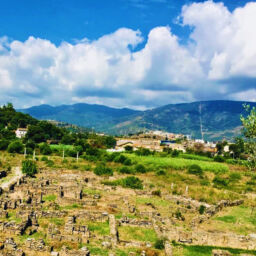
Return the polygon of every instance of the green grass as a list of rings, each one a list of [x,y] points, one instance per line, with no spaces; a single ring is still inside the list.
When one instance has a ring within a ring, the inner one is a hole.
[[[120,228],[119,226],[119,232],[121,240],[125,240],[127,241],[134,240],[144,242],[148,242],[155,243],[157,240],[158,239],[157,235],[153,229],[138,227],[125,226],[121,226]]]
[[[35,232],[34,234],[30,235],[24,234],[21,236],[19,236],[20,242],[23,243],[29,238],[32,238],[36,240],[42,239],[45,240],[46,236],[46,234],[41,232]]]
[[[252,209],[249,207],[243,206],[239,206],[235,207],[229,208],[225,210],[225,213],[219,213],[218,216],[214,217],[212,220],[211,225],[215,226],[217,229],[224,230],[222,231],[228,230],[241,234],[246,235],[250,233],[255,233],[256,227],[256,211],[255,209],[252,213]]]
[[[59,226],[63,226],[65,223],[64,219],[58,218],[51,218],[50,221],[51,223],[56,225]]]
[[[224,173],[228,171],[229,169],[227,165],[222,163],[210,162],[198,160],[189,159],[177,158],[166,157],[148,156],[137,156],[133,154],[128,155],[132,160],[136,161],[141,164],[143,164],[153,170],[155,169],[156,170],[160,168],[171,168],[177,170],[181,170],[188,169],[190,166],[195,164],[200,166],[204,171],[210,171],[216,173]]]
[[[214,161],[213,158],[208,158],[210,157],[202,156],[193,154],[189,154],[182,153],[181,155],[180,153],[178,157],[180,158],[187,159],[197,160],[204,161],[212,162]]]
[[[73,205],[69,205],[65,206],[59,208],[61,209],[66,210],[78,209],[84,207],[82,205],[76,204],[71,204]]]
[[[52,144],[51,146],[50,144],[50,148],[53,150],[59,150],[57,151],[62,150],[64,149],[65,150],[71,150],[75,147],[71,145],[56,144]]]
[[[169,201],[162,199],[158,197],[136,197],[136,204],[142,205],[151,204],[152,204],[157,207],[169,207],[170,203]]]
[[[227,215],[226,216],[218,217],[215,218],[215,220],[217,220],[227,223],[231,223],[235,224],[237,220],[235,216]]]
[[[92,188],[85,188],[83,189],[83,193],[84,193],[88,195],[95,195],[96,194],[101,195],[102,193],[102,191]]]
[[[239,249],[226,248],[207,246],[199,246],[195,245],[189,246],[185,245],[181,245],[183,248],[183,256],[211,256],[212,254],[212,250],[215,249],[220,249],[229,251],[232,255],[239,255],[242,253],[247,253],[251,255],[256,255],[256,251],[252,251]]]
[[[92,223],[88,223],[88,226],[89,230],[99,235],[100,235],[104,236],[109,235],[110,231],[109,227],[109,223],[107,222],[90,222]]]
[[[51,202],[55,201],[57,197],[55,196],[57,195],[46,195],[44,196],[43,197],[43,201],[47,202]]]
[[[97,247],[94,245],[86,244],[86,247],[90,250],[90,254],[93,255],[109,256],[108,255],[108,250],[106,249],[100,248],[98,245]]]

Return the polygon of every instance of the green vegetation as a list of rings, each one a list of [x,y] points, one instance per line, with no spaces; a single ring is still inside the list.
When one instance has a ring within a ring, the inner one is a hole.
[[[157,235],[154,230],[154,229],[138,227],[125,226],[121,226],[120,228],[119,226],[120,239],[127,241],[132,240],[142,241],[154,243],[158,240]]]
[[[110,230],[109,229],[109,223],[107,222],[90,222],[92,223],[88,223],[88,227],[90,231],[102,236],[106,236],[109,235]]]
[[[56,200],[57,199],[56,195],[46,195],[44,196],[43,197],[43,201],[47,201],[45,202],[49,201],[47,202],[52,202]]]
[[[125,188],[139,189],[143,189],[143,185],[142,181],[138,178],[134,176],[130,176],[122,179],[120,179],[113,181],[103,181],[102,183],[106,185],[113,186],[121,186]]]
[[[202,169],[199,165],[195,164],[194,164],[190,166],[189,165],[188,172],[190,174],[199,175],[199,176],[203,174],[203,170]]]
[[[35,162],[30,160],[24,160],[22,163],[22,172],[27,175],[31,177],[33,177],[37,172],[37,167]]]
[[[141,156],[139,157],[135,155],[129,155],[132,160],[140,163],[141,165],[148,166],[148,168],[154,170],[154,169],[165,168],[171,168],[177,170],[182,170],[187,169],[191,166],[193,165],[197,165],[204,171],[210,171],[216,173],[223,173],[227,172],[229,168],[226,164],[212,162],[208,162],[199,160],[194,160],[177,158],[173,158],[165,157],[165,158],[157,156]]]
[[[94,170],[94,173],[99,176],[104,176],[102,175],[111,176],[113,175],[113,170],[110,168],[105,166],[107,165],[104,164],[100,164],[96,166]]]

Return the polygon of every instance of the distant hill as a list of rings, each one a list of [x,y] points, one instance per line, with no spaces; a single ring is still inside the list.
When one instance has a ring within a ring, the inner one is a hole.
[[[119,123],[125,121],[135,115],[139,113],[139,111],[137,111],[125,108],[121,109],[111,108],[106,106],[100,105],[94,105],[82,103],[71,105],[63,105],[54,107],[49,105],[45,105],[35,106],[30,108],[24,109],[20,109],[19,111],[29,114],[34,117],[38,119],[50,120],[54,120],[71,124],[74,124],[83,127],[93,128],[97,131],[107,131],[114,126]]]
[[[179,104],[172,104],[145,111],[137,111],[129,109],[117,109],[99,105],[82,104],[69,105],[65,105],[54,107],[47,105],[43,105],[20,110],[21,111],[29,114],[38,119],[48,119],[71,123],[81,126],[94,128],[96,131],[100,131],[112,134],[122,134],[133,133],[147,129],[154,130],[163,130],[176,133],[190,134],[196,138],[201,138],[201,128],[205,139],[212,140],[218,140],[224,137],[229,139],[239,134],[241,126],[240,115],[245,113],[242,105],[246,103],[256,107],[256,103],[233,101],[204,101],[198,102]]]

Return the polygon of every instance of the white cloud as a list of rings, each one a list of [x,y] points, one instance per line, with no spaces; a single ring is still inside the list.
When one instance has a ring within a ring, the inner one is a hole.
[[[47,103],[55,105],[82,101],[106,104],[113,106],[125,106],[141,108],[183,101],[223,98],[248,99],[248,93],[255,94],[253,87],[256,82],[256,31],[254,27],[256,23],[256,3],[250,3],[231,12],[221,3],[208,1],[201,3],[194,3],[184,6],[180,16],[183,26],[191,26],[190,40],[187,45],[181,45],[179,38],[173,34],[169,26],[153,28],[144,40],[140,32],[126,28],[122,28],[111,34],[105,35],[97,40],[91,41],[85,38],[72,44],[65,42],[58,46],[47,40],[38,38],[30,37],[24,42],[18,41],[11,41],[6,37],[0,38],[0,104],[10,100],[18,107]],[[143,41],[144,45],[141,50],[135,50]]]

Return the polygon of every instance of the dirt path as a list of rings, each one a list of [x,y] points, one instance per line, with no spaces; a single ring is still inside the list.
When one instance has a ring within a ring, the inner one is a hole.
[[[15,167],[14,169],[14,173],[11,175],[14,176],[9,179],[11,180],[6,180],[8,181],[2,183],[0,186],[3,189],[1,190],[6,190],[13,184],[17,183],[18,180],[23,177],[23,174],[20,167]]]

